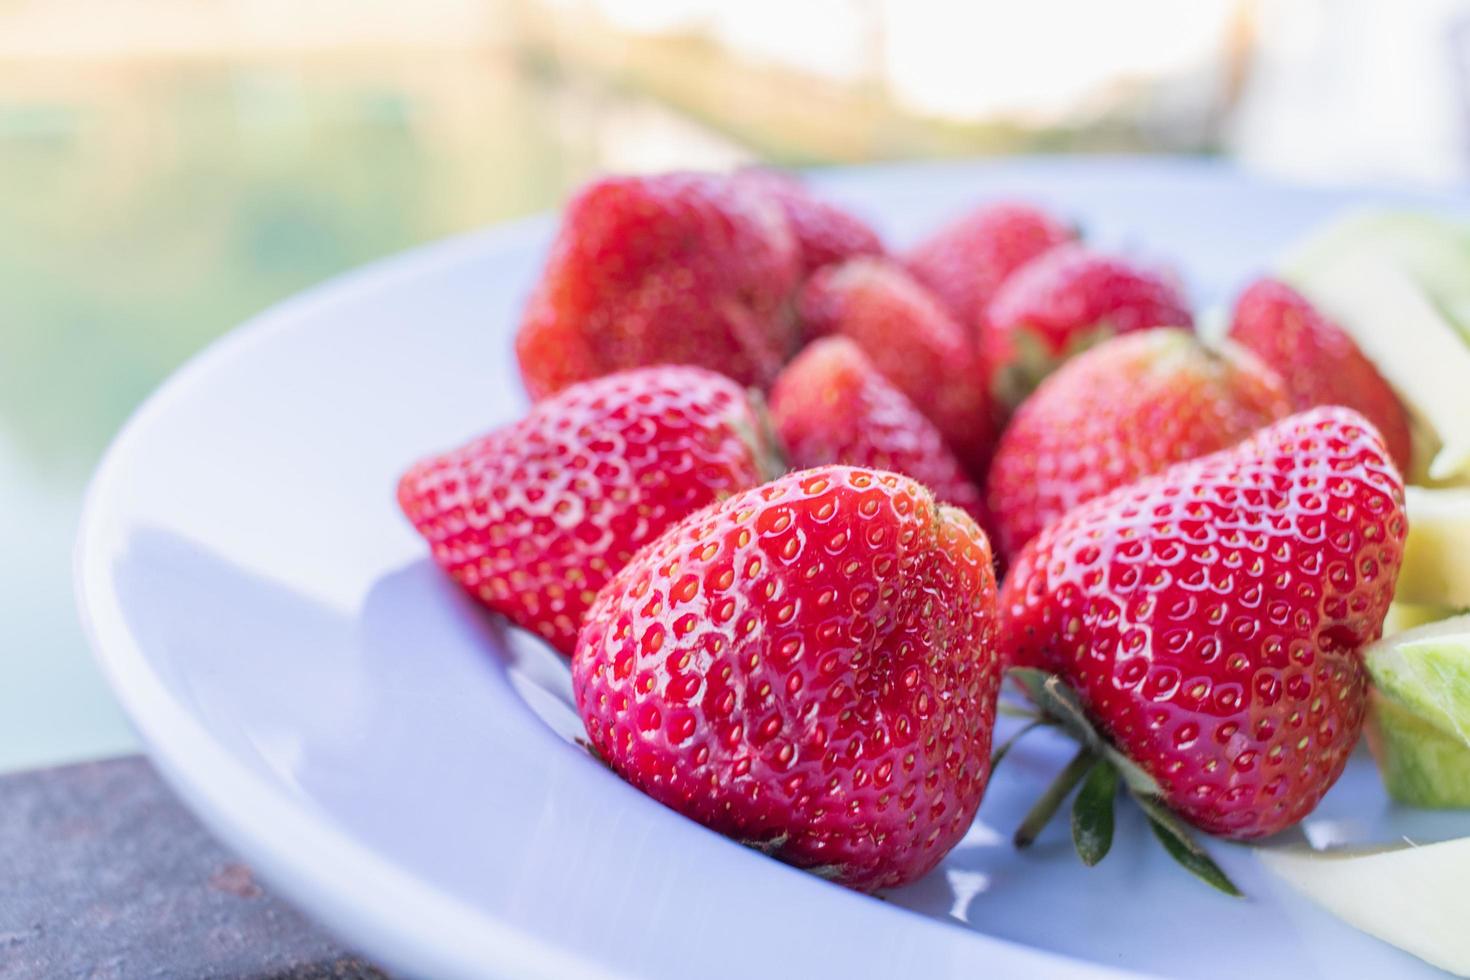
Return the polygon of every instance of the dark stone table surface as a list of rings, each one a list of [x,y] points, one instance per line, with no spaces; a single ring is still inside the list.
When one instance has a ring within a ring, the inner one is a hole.
[[[145,758],[125,758],[0,776],[0,979],[63,978],[126,980],[137,978],[247,978],[253,980],[382,980],[386,974],[343,948],[293,908],[269,894],[246,866],[216,843],[164,785]]]

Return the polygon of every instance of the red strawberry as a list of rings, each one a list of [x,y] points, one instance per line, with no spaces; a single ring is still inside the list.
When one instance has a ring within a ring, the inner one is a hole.
[[[812,343],[779,375],[770,393],[770,418],[792,467],[800,469],[835,463],[899,472],[928,486],[939,501],[961,507],[985,528],[986,520],[979,488],[969,479],[935,427],[913,404],[875,369],[866,355],[849,339],[832,336]]]
[[[1099,733],[1133,762],[1155,786],[1141,795],[1161,816],[1160,803],[1199,829],[1236,839],[1258,838],[1290,827],[1310,812],[1339,776],[1360,734],[1368,683],[1358,648],[1378,637],[1400,566],[1406,530],[1403,484],[1376,430],[1361,415],[1344,408],[1321,408],[1283,419],[1231,449],[1183,463],[1083,504],[1040,533],[1018,556],[1000,595],[1000,646],[1008,663],[1040,667],[1069,684]]]
[[[980,351],[992,371],[991,392],[1005,407],[1013,408],[1066,357],[1115,334],[1159,326],[1193,326],[1187,303],[1173,284],[1161,276],[1117,258],[1096,253],[1080,245],[1066,245],[1047,252],[1017,271],[996,294],[980,324]]]
[[[569,203],[541,279],[530,298],[516,343],[523,378],[533,398],[542,398],[572,384],[619,370],[662,363],[689,363],[721,371],[745,385],[767,386],[793,349],[795,337],[786,304],[801,272],[798,248],[782,210],[770,197],[723,176],[667,173],[651,177],[608,178],[589,185]]]
[[[836,466],[797,472],[689,517],[637,555],[600,594],[580,635],[572,666],[573,692],[592,744],[619,774],[652,797],[715,830],[858,890],[904,885],[931,870],[967,831],[986,784],[999,673],[992,645],[995,589],[990,553],[984,534],[962,510],[937,505],[922,485],[896,474]]]
[[[884,247],[877,233],[861,219],[841,208],[812,195],[801,181],[786,173],[758,168],[737,172],[736,179],[772,196],[782,207],[799,244],[804,273],[808,275],[822,266],[860,255],[883,255]]]
[[[1279,376],[1246,351],[1231,344],[1218,351],[1207,348],[1185,329],[1169,328],[1116,337],[1078,356],[1043,381],[1035,393],[1021,404],[1001,437],[989,475],[988,493],[1002,554],[1012,555],[1048,523],[1082,502],[1178,462],[1225,448],[1292,411]]]
[[[1075,238],[1075,231],[1034,206],[1015,201],[984,205],[961,216],[912,248],[903,259],[909,271],[938,297],[952,317],[973,333],[994,294],[1014,271],[1052,247]]]
[[[800,293],[799,309],[803,325],[810,336],[841,334],[853,340],[887,379],[933,422],[969,473],[983,475],[995,438],[992,409],[983,384],[983,371],[961,326],[949,317],[930,293],[896,264],[879,258],[861,257],[819,270]]]
[[[575,385],[533,407],[527,418],[414,466],[401,478],[397,495],[404,513],[431,545],[434,559],[478,600],[570,655],[585,611],[598,590],[642,545],[691,512],[771,476],[761,424],[743,389],[725,377],[699,368],[672,366],[634,370]]]
[[[1281,373],[1296,410],[1325,405],[1340,405],[1358,410],[1379,429],[1397,466],[1406,472],[1411,458],[1411,438],[1408,417],[1397,396],[1348,334],[1323,315],[1289,285],[1263,278],[1244,291],[1237,301],[1229,336],[1261,357]]]

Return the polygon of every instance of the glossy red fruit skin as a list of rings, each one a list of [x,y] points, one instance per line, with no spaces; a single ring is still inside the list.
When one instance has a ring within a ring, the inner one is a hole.
[[[1018,556],[1000,594],[1000,644],[1005,662],[1052,670],[1076,688],[1099,729],[1161,784],[1167,805],[1202,830],[1236,839],[1258,838],[1288,828],[1309,813],[1338,778],[1358,738],[1366,706],[1367,679],[1358,648],[1378,637],[1400,565],[1406,528],[1402,482],[1372,424],[1348,409],[1326,408],[1287,417],[1233,448],[1189,462],[1091,500],[1042,531]]]
[[[857,343],[877,369],[933,423],[972,478],[983,478],[995,441],[994,411],[985,388],[985,371],[972,349],[964,329],[949,316],[929,292],[893,261],[869,257],[861,257],[820,269],[800,292],[799,311],[807,337],[842,335]]]
[[[761,168],[752,168],[737,172],[737,179],[771,196],[783,209],[798,243],[803,273],[809,275],[820,267],[861,255],[881,256],[886,253],[881,238],[866,222],[850,212],[813,194],[804,183],[790,174]]]
[[[1013,272],[1049,249],[1075,238],[1074,230],[1041,209],[1023,202],[997,202],[978,207],[944,226],[907,251],[903,262],[912,274],[935,294],[953,318],[973,336],[994,294]]]
[[[533,399],[541,399],[571,384],[625,369],[660,364],[691,364],[721,371],[746,386],[766,386],[793,351],[796,337],[788,302],[801,274],[798,246],[780,206],[769,197],[724,176],[674,173],[654,176],[606,178],[588,185],[568,203],[542,275],[529,299],[515,345],[524,383]]]
[[[1397,466],[1405,473],[1411,461],[1412,443],[1408,415],[1395,393],[1349,335],[1296,291],[1280,281],[1260,279],[1243,291],[1236,303],[1229,332],[1229,338],[1253,351],[1282,375],[1296,409],[1303,410],[1321,405],[1341,405],[1358,411],[1378,428]]]
[[[1001,436],[989,475],[988,497],[1001,554],[1012,555],[1044,527],[1082,502],[1171,465],[1229,447],[1264,426],[1289,414],[1292,407],[1279,377],[1254,356],[1232,344],[1215,351],[1205,347],[1189,330],[1167,328],[1114,337],[1077,356],[1050,375],[1018,409]]]
[[[580,636],[572,667],[573,691],[592,745],[623,778],[669,807],[726,835],[860,891],[902,885],[930,871],[968,829],[986,785],[999,675],[993,644],[995,584],[985,535],[962,510],[936,505],[926,489],[899,474],[834,466],[797,472],[694,515],[642,551],[598,597]]]
[[[819,339],[806,347],[778,377],[769,394],[770,420],[792,468],[803,469],[836,463],[901,473],[927,486],[939,501],[962,508],[984,528],[989,527],[980,490],[967,476],[933,424],[875,368],[859,347],[846,337],[837,336]]]
[[[583,616],[599,588],[643,545],[692,511],[759,483],[769,474],[762,426],[744,389],[717,373],[684,365],[626,371],[574,386],[534,406],[524,419],[412,466],[400,479],[397,495],[402,511],[431,547],[433,559],[474,597],[570,657]]]
[[[1080,244],[1068,244],[1048,251],[1015,272],[996,293],[980,324],[979,351],[992,372],[992,394],[1012,409],[1055,366],[1080,349],[1108,336],[1160,326],[1192,327],[1193,320],[1186,300],[1172,282],[1160,275],[1119,258],[1096,252]]]

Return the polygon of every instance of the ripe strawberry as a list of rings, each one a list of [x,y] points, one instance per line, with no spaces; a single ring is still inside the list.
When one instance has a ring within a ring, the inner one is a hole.
[[[695,514],[639,553],[600,594],[580,635],[572,666],[573,692],[592,745],[619,774],[660,802],[732,838],[861,891],[901,885],[931,870],[967,831],[986,785],[999,674],[992,642],[995,588],[985,535],[962,510],[938,505],[921,485],[897,474],[833,466],[797,472]]]
[[[633,370],[576,385],[534,406],[527,417],[449,452],[420,462],[403,474],[397,496],[403,512],[431,546],[435,561],[477,599],[570,656],[585,611],[599,589],[642,545],[694,510],[772,476],[762,426],[743,389],[723,376],[695,367],[670,366]]]
[[[911,273],[934,293],[954,319],[973,335],[993,295],[1013,272],[1040,254],[1075,237],[1075,231],[1034,206],[1017,202],[1001,202],[981,206],[952,221],[908,251],[903,261]]]
[[[874,367],[862,350],[845,337],[828,337],[812,343],[779,375],[770,393],[770,418],[792,468],[802,469],[835,463],[899,472],[927,485],[939,501],[961,507],[985,528],[986,522],[980,491],[966,475],[934,425]]]
[[[1407,471],[1412,451],[1408,415],[1394,392],[1348,334],[1323,315],[1290,286],[1265,278],[1251,285],[1238,298],[1228,336],[1261,356],[1281,373],[1295,408],[1301,410],[1322,405],[1340,405],[1357,410],[1378,428],[1399,470]]]
[[[1367,679],[1358,649],[1379,636],[1400,566],[1406,530],[1403,484],[1376,430],[1358,413],[1334,406],[1282,419],[1231,449],[1186,462],[1087,502],[1041,532],[1017,557],[1000,596],[1000,645],[1006,662],[1048,670],[1070,686],[1100,735],[1141,770],[1129,785],[1155,783],[1141,795],[1165,819],[1160,803],[1197,828],[1238,840],[1261,837],[1288,828],[1308,814],[1337,779],[1358,739],[1366,705]]]
[[[799,244],[804,274],[808,275],[820,267],[859,255],[883,255],[885,250],[877,233],[861,219],[840,207],[814,196],[800,180],[787,173],[759,168],[738,171],[735,179],[772,196],[782,207]]]
[[[996,294],[980,324],[980,352],[991,369],[991,392],[1006,408],[1014,408],[1048,373],[1069,356],[1115,334],[1159,326],[1193,326],[1187,303],[1174,285],[1161,276],[1117,258],[1096,253],[1080,245],[1064,245],[1046,253],[1014,273]]]
[[[1050,375],[1018,409],[1000,439],[989,475],[988,492],[1002,555],[1012,555],[1045,526],[1080,503],[1178,462],[1229,447],[1263,426],[1290,413],[1291,406],[1279,377],[1251,354],[1231,344],[1212,351],[1183,329],[1167,328],[1115,337],[1081,354]]]
[[[674,173],[648,177],[607,178],[587,186],[567,206],[545,269],[528,303],[516,344],[523,379],[532,398],[543,398],[571,384],[623,369],[662,363],[687,363],[718,370],[745,385],[767,386],[794,348],[795,335],[787,304],[801,271],[798,247],[782,209],[770,197],[723,176]]]
[[[854,341],[888,380],[932,421],[971,476],[983,476],[995,439],[993,412],[983,384],[983,371],[961,326],[949,317],[929,292],[896,264],[880,258],[862,257],[822,269],[809,280],[800,295],[799,312],[808,336],[843,335]]]

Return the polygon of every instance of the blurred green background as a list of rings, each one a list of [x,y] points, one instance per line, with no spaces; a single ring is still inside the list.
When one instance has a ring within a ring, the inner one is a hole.
[[[1342,34],[1340,23],[1374,26],[1375,5],[1351,0],[1214,0],[1186,5],[1160,0],[954,5],[873,0],[730,4],[681,0],[371,0],[289,4],[281,0],[0,0],[0,770],[127,750],[133,741],[92,666],[71,606],[69,552],[87,474],[125,417],[168,372],[214,337],[279,299],[348,268],[424,241],[554,206],[570,188],[596,171],[728,166],[758,158],[791,165],[1016,152],[1138,151],[1231,154],[1251,165],[1312,177],[1382,176],[1383,161],[1350,143],[1374,101],[1324,141],[1313,93],[1370,70],[1341,53],[1353,44],[1401,44],[1412,29],[1454,40],[1465,4],[1438,4],[1438,17],[1400,15],[1385,29]],[[1400,132],[1388,177],[1443,182],[1464,179],[1457,46],[1430,86],[1404,64],[1375,65],[1377,84],[1414,92],[1426,125]]]

